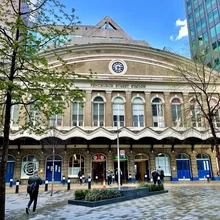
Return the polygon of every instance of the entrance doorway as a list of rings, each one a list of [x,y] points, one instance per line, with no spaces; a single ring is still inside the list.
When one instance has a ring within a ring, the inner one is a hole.
[[[94,154],[92,157],[92,177],[94,181],[100,181],[98,182],[102,181],[101,182],[105,180],[106,178],[106,161],[107,157],[103,154],[101,153],[97,153],[99,154]]]
[[[62,160],[61,156],[57,155],[55,155],[54,160],[54,181],[61,181],[62,164]],[[47,157],[46,168],[46,178],[49,180],[47,181],[52,181],[53,167],[53,155],[51,155]]]
[[[190,164],[189,156],[185,154],[178,154],[176,157],[177,174],[178,179],[186,179],[190,180],[191,179]]]
[[[8,156],[7,164],[6,169],[6,181],[7,183],[10,182],[10,179],[13,179],[14,173],[15,162],[15,158],[12,156]]]
[[[120,168],[122,172],[122,179],[123,181],[127,181],[128,179],[128,165],[127,160],[128,162],[128,158],[125,154],[123,157],[120,157]],[[118,159],[117,155],[114,155],[113,159],[114,161],[114,174],[116,177],[116,172],[118,168]]]
[[[206,178],[208,174],[211,179],[211,170],[210,161],[208,155],[202,154],[198,154],[196,158],[197,158],[197,162],[198,178],[201,179],[206,179]]]
[[[135,176],[136,180],[143,181],[145,180],[145,175],[147,175],[147,176],[148,181],[150,177],[149,172],[149,165],[148,161],[149,157],[145,154],[140,153],[135,156]]]

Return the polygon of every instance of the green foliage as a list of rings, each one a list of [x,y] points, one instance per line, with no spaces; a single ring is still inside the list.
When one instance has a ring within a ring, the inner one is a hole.
[[[98,189],[94,189],[92,190],[76,190],[75,193],[75,199],[78,200],[92,201],[96,201],[110,199],[120,197],[122,196],[120,191],[116,190]]]
[[[86,195],[88,192],[88,190],[76,190],[75,193],[75,200],[85,200]]]
[[[0,59],[1,63],[0,74],[1,107],[0,108],[0,129],[4,130],[4,123],[15,119],[11,119],[9,113],[13,105],[19,106],[20,115],[13,123],[17,123],[24,130],[28,130],[29,133],[42,133],[52,125],[48,123],[53,115],[63,115],[64,110],[71,104],[73,99],[78,98],[83,104],[84,91],[79,90],[75,83],[75,78],[84,78],[86,81],[92,77],[92,73],[89,69],[87,75],[83,75],[75,73],[72,65],[69,65],[67,61],[62,58],[63,53],[71,53],[71,46],[67,46],[72,38],[74,30],[77,29],[78,19],[74,14],[74,8],[71,13],[67,13],[64,5],[58,0],[54,0],[36,1],[36,3],[30,0],[21,1],[3,0],[0,4]],[[21,11],[25,3],[29,9],[28,11]],[[5,109],[8,105],[8,110]]]
[[[149,192],[155,191],[159,191],[164,190],[164,185],[162,183],[158,185],[156,184],[151,184],[143,182],[140,182],[139,185],[141,187],[147,187],[149,190]]]

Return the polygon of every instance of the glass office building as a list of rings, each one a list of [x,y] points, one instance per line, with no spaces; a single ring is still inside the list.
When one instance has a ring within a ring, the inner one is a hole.
[[[191,56],[194,60],[198,51],[201,54],[205,54],[207,58],[205,62],[210,66],[215,68],[216,70],[220,71],[220,13],[220,0],[185,0],[186,16],[188,25],[189,39],[190,44]]]

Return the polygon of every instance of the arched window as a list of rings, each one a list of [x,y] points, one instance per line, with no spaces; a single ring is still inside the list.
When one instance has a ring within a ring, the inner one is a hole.
[[[220,118],[219,103],[216,101],[218,100],[212,99],[211,98],[210,103],[211,111],[213,111],[213,118],[212,118],[214,126],[216,127],[220,127]]]
[[[121,127],[124,126],[124,102],[122,98],[118,97],[114,99],[113,104],[113,126],[117,127]]]
[[[104,126],[104,102],[102,97],[96,97],[93,101],[93,126]]]
[[[22,161],[21,176],[22,177],[28,177],[32,175],[33,175],[34,170],[38,170],[39,168],[39,160],[37,156],[35,155],[28,155],[24,157]]]
[[[39,124],[40,124],[40,120],[41,116],[40,114],[41,114],[39,110],[37,103],[36,105],[37,101],[34,101],[37,99],[32,98],[30,102],[31,102],[30,107],[30,113],[29,111],[30,115],[30,121],[31,119],[34,126],[35,126]]]
[[[172,98],[171,104],[172,118],[172,122],[174,127],[181,127],[182,125],[182,111],[181,106],[182,108],[180,100],[178,98],[174,98],[173,100]]]
[[[185,154],[181,153],[177,155],[176,158],[178,160],[182,159],[180,160],[184,159],[187,159],[188,161],[189,157],[187,154]]]
[[[152,102],[152,108],[153,122],[153,126],[156,127],[164,127],[164,119],[163,104],[161,99],[159,98],[154,98]]]
[[[74,177],[78,177],[78,173],[81,169],[84,174],[84,156],[83,156],[79,154],[73,154],[69,159],[68,175],[69,176]]]
[[[133,127],[144,127],[144,108],[143,101],[142,99],[137,97],[133,101],[132,110],[133,108]]]
[[[17,103],[16,105],[12,105],[11,110],[11,124],[12,126],[16,126],[18,124],[19,112],[19,106]]]
[[[205,159],[209,160],[209,156],[205,154],[198,154],[196,157],[196,159]]]
[[[198,104],[195,99],[192,99],[190,102],[191,117],[192,127],[200,127],[202,126],[201,119],[201,109],[199,105]]]
[[[84,122],[84,106],[83,106],[81,101],[78,99],[74,99],[72,107],[72,125],[75,126],[83,126]]]
[[[165,176],[171,176],[170,162],[169,157],[165,154],[160,153],[160,155],[159,153],[155,159],[156,163],[156,168],[157,170],[161,170],[161,168],[164,172]]]
[[[55,114],[51,116],[50,119],[50,126],[57,127],[58,126],[62,126],[63,119],[62,121],[62,115],[60,114]],[[59,106],[59,102],[56,103],[57,107]]]

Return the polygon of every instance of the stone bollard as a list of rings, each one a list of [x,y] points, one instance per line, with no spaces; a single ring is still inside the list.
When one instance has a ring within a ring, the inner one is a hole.
[[[69,176],[67,182],[68,183],[67,186],[67,190],[70,190],[70,181],[71,183],[70,178]]]
[[[13,179],[10,179],[10,187],[14,186],[13,185]]]
[[[88,180],[88,189],[91,189],[91,177],[89,175]]]
[[[45,191],[48,191],[48,179],[46,179],[45,182]]]
[[[15,193],[19,193],[19,180],[17,180],[16,183],[16,188]]]

